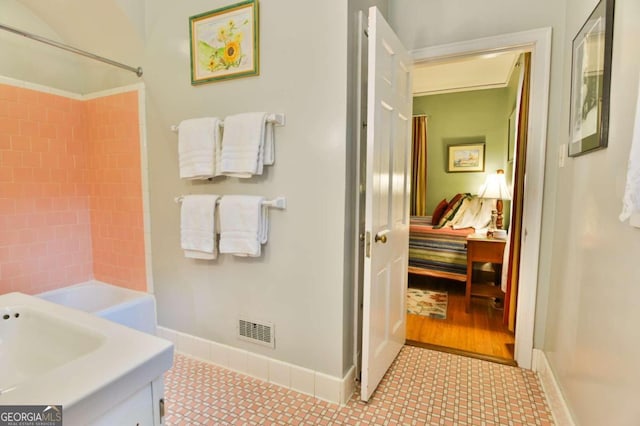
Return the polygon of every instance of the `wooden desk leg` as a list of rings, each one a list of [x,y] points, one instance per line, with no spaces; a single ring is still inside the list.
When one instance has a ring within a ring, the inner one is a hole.
[[[470,313],[471,295],[472,276],[473,266],[472,268],[473,262],[469,260],[467,262],[467,277],[466,281],[465,300],[465,313]]]

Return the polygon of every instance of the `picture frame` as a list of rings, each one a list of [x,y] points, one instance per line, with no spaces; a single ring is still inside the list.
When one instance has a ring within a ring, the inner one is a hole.
[[[464,144],[458,144],[448,145],[447,166],[447,172],[451,173],[464,172],[484,172],[485,166],[485,143],[468,143]]]
[[[611,72],[613,35],[614,0],[600,0],[572,42],[572,59],[570,113],[570,127],[569,156],[574,157],[607,147],[608,143]]]
[[[191,64],[191,84],[195,85],[250,76],[259,75],[259,38],[258,5],[257,0],[248,0],[189,17]]]

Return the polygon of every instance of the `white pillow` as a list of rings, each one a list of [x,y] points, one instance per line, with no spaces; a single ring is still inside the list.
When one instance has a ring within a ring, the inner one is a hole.
[[[465,228],[472,227],[475,222],[475,219],[479,210],[481,206],[481,200],[476,196],[474,196],[469,199],[465,200],[466,205],[464,211],[459,216],[457,212],[456,215],[452,221],[454,229],[460,229]]]
[[[495,200],[482,199],[482,204],[479,210],[474,223],[472,226],[476,229],[486,228],[490,224],[491,220],[491,216],[492,210],[496,210],[495,204]]]
[[[476,196],[473,196],[463,214],[458,218],[458,215],[453,219],[459,219],[454,222],[453,229],[460,229],[472,227],[476,229],[486,228],[489,224],[491,220],[491,213],[495,208],[495,201],[493,200],[482,199]]]
[[[464,198],[454,216],[447,224],[447,226],[453,227],[457,226],[456,225],[461,219],[465,214],[465,213],[468,209],[470,204],[470,198]]]

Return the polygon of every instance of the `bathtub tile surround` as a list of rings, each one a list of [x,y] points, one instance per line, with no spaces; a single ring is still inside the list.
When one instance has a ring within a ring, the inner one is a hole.
[[[0,76],[0,225],[0,293],[16,291],[32,294],[86,281],[95,278],[121,286],[143,291],[147,289],[146,265],[151,262],[145,243],[146,236],[143,218],[148,223],[148,213],[143,210],[142,171],[146,172],[146,155],[141,159],[145,134],[139,104],[142,84],[95,94],[82,96]]]
[[[32,294],[41,291],[87,280],[92,277],[91,234],[89,214],[89,194],[83,180],[83,170],[75,166],[84,164],[87,153],[87,130],[81,101],[54,94],[4,84],[0,84],[0,204],[0,293],[19,291]]]
[[[138,112],[138,94],[134,90],[129,92],[96,98],[85,101],[89,152],[87,174],[90,191],[91,232],[93,257],[93,271],[95,279],[138,290],[146,290],[145,273],[145,252],[143,220],[141,170]]]
[[[311,396],[334,403],[345,404],[354,392],[354,371],[353,367],[343,378],[335,377],[318,372],[241,349],[211,341],[160,326],[156,328],[159,336],[171,341],[176,345],[176,350],[181,353],[212,364],[228,369]]]
[[[387,425],[392,424],[423,424],[548,425],[554,424],[538,379],[531,371],[414,347],[405,346],[387,373],[369,403],[362,403],[357,392],[343,407],[230,371],[179,353],[175,355],[174,366],[165,377],[167,411],[167,424],[316,424],[324,425],[347,424]]]

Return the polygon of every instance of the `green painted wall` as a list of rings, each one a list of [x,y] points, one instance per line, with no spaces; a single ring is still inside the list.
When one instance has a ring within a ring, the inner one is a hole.
[[[507,88],[502,88],[417,97],[413,100],[413,115],[426,114],[428,118],[427,212],[431,212],[443,198],[450,200],[456,193],[463,192],[477,193],[479,187],[485,180],[487,173],[494,173],[498,168],[507,169],[507,151],[508,117],[513,107]],[[447,173],[447,146],[453,144],[478,142],[485,141],[485,172]]]

